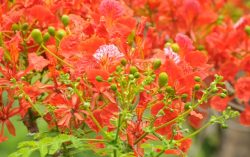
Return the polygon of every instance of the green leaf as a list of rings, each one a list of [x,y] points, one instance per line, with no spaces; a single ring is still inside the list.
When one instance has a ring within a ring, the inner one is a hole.
[[[39,148],[40,153],[41,157],[45,157],[47,155],[48,151],[48,149],[46,145],[40,145]]]
[[[52,155],[56,153],[60,148],[61,147],[61,143],[55,141],[55,143],[53,143],[53,144],[49,149],[49,154]]]
[[[46,106],[45,105],[40,103],[38,103],[34,104],[34,105],[38,111],[40,115],[45,115],[46,113]]]
[[[5,107],[9,102],[8,95],[8,93],[5,89],[2,93],[2,102]]]
[[[36,81],[40,80],[41,76],[41,75],[42,74],[38,73],[32,77],[31,81],[31,85],[35,83]]]

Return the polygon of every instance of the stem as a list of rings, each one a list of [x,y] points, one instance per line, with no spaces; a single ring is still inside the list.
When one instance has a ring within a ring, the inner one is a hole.
[[[42,45],[42,49],[43,48],[50,54],[63,63],[67,65],[71,68],[73,68],[73,66],[59,57],[48,49],[45,45],[42,44],[41,47]]]
[[[205,129],[209,126],[210,126],[211,122],[207,122],[205,125],[200,128],[189,135],[179,140],[177,140],[177,142],[181,142],[189,138],[190,138],[199,133]]]

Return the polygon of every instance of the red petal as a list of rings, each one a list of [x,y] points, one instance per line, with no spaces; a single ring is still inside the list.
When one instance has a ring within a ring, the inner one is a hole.
[[[13,125],[9,120],[6,120],[5,122],[8,130],[10,134],[12,134],[14,137],[16,135],[14,126]]]

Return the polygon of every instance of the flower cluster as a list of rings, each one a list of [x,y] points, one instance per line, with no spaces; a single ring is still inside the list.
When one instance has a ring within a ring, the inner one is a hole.
[[[249,64],[248,43],[250,28],[247,15],[234,25],[230,18],[224,20],[218,15],[220,10],[224,9],[225,1],[185,0],[176,1],[144,0],[140,1],[118,0],[76,0],[72,1],[64,0],[34,0],[28,1],[17,0],[1,2],[0,10],[0,91],[2,98],[0,104],[0,142],[7,140],[4,133],[5,125],[10,134],[15,135],[15,127],[9,119],[14,116],[19,116],[29,132],[35,134],[33,141],[21,143],[18,151],[10,156],[16,156],[29,155],[35,151],[40,151],[41,156],[51,155],[56,156],[71,156],[75,154],[90,150],[101,156],[109,155],[118,156],[149,156],[158,157],[164,154],[185,155],[192,143],[191,138],[210,125],[216,123],[226,126],[225,120],[237,116],[238,112],[233,111],[224,104],[233,100],[226,96],[232,94],[225,89],[225,80],[229,83],[235,85],[236,96],[245,102],[246,109],[241,115],[241,124],[249,124],[249,110],[247,106],[249,99]],[[218,116],[214,116],[200,127],[201,123],[205,116],[199,109],[211,100],[212,107],[224,112]],[[48,125],[48,132],[41,132],[38,127],[37,119],[43,119]],[[192,133],[186,126],[186,118],[190,121],[192,126],[199,128]]]

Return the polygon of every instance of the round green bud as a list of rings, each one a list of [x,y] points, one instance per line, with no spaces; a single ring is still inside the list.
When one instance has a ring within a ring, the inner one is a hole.
[[[159,75],[158,81],[159,87],[161,87],[165,86],[168,82],[168,74],[165,72],[161,72]]]
[[[135,66],[131,66],[130,69],[130,74],[134,74],[134,73],[138,72],[138,70]]]
[[[180,49],[179,45],[177,43],[173,43],[172,45],[171,43],[171,47],[174,52],[178,53]]]
[[[61,18],[61,20],[63,24],[65,27],[68,26],[68,25],[70,21],[70,19],[68,15],[63,15]]]
[[[107,81],[110,82],[114,81],[113,80],[112,76],[111,78],[110,76]]]
[[[245,31],[248,36],[250,36],[250,26],[248,25],[246,26],[245,27]]]
[[[196,82],[201,82],[201,78],[199,76],[195,76],[194,79]]]
[[[21,27],[22,30],[24,31],[28,29],[29,25],[28,23],[23,23]]]
[[[170,41],[169,43],[168,41],[167,43],[165,43],[164,47],[167,48],[165,47],[170,47],[171,45]]]
[[[155,61],[154,59],[153,65],[153,69],[156,70],[161,66],[161,60],[160,59],[156,59]]]
[[[219,97],[220,96],[222,98],[226,98],[228,96],[224,93],[220,93]]]
[[[195,84],[194,88],[195,90],[199,90],[201,86],[200,84]]]
[[[59,29],[56,33],[56,37],[61,40],[66,34],[65,30],[61,29]]]
[[[38,29],[33,29],[31,33],[31,36],[36,43],[41,44],[43,41],[43,39],[41,31]]]
[[[13,24],[12,25],[12,30],[15,31],[19,30],[19,25],[15,23]]]
[[[201,50],[199,51],[204,50],[205,50],[205,47],[203,45],[199,45],[197,48],[197,50]]]
[[[140,77],[140,73],[139,72],[135,72],[134,75],[135,78],[139,78]]]
[[[121,61],[121,64],[124,66],[126,66],[127,62],[126,59],[123,58]]]
[[[218,88],[217,87],[213,87],[215,88],[212,88],[212,93],[214,93],[218,92]]]
[[[111,90],[116,91],[117,90],[117,86],[114,84],[113,84],[110,86]]]
[[[43,37],[43,41],[46,42],[49,40],[50,36],[51,35],[47,32],[46,32]]]
[[[116,68],[116,72],[121,72],[122,71],[122,67],[121,66],[117,66]]]
[[[130,74],[128,76],[130,80],[134,79],[134,75]]]
[[[169,93],[173,93],[174,91],[174,90],[171,86],[167,86],[166,88],[166,92]]]
[[[187,110],[189,109],[193,106],[191,106],[191,102],[187,102],[184,107],[186,111]]]
[[[48,32],[51,36],[55,36],[55,28],[53,26],[49,26],[48,28]]]
[[[97,77],[96,75],[96,79],[98,82],[102,82],[103,80],[103,78],[102,77],[98,75]]]
[[[183,99],[187,99],[188,95],[189,94],[184,93],[186,94],[182,94],[181,97]]]

